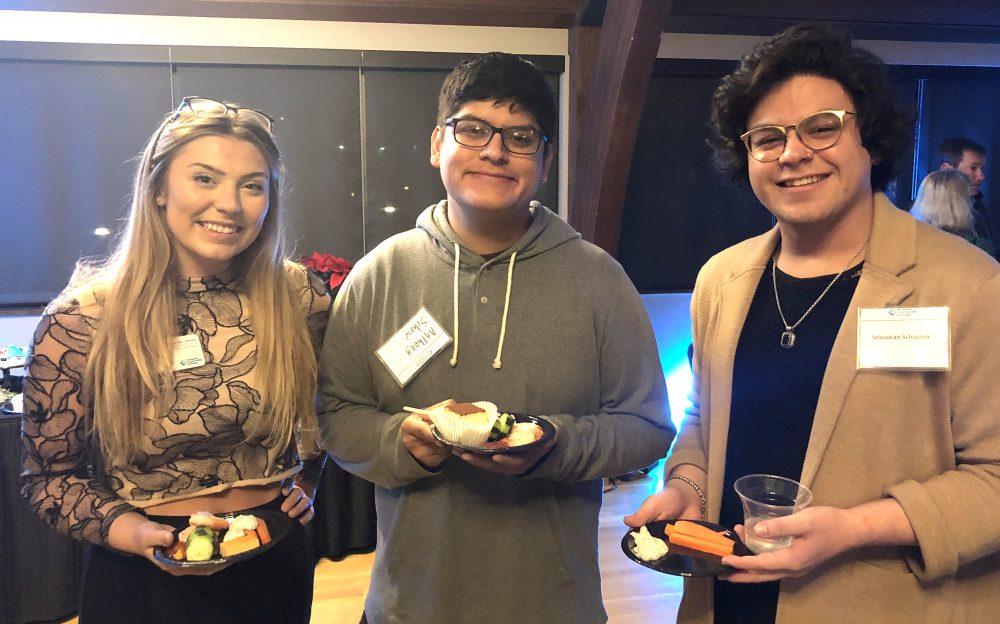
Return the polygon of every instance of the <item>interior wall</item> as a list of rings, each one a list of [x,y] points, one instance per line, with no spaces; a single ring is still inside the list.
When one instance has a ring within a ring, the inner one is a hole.
[[[0,347],[6,347],[12,345],[20,347],[27,347],[40,318],[39,315],[0,315]],[[15,374],[20,373],[15,370]]]
[[[339,22],[302,20],[251,19],[101,14],[0,10],[0,40],[161,45],[194,45],[240,47],[262,47],[447,52],[483,52],[501,50],[530,55],[567,55],[568,31],[559,29],[487,27],[439,25]]]

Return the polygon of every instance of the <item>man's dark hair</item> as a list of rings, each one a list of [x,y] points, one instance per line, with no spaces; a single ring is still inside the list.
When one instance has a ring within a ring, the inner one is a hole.
[[[941,144],[938,151],[941,159],[941,164],[947,163],[954,167],[958,167],[964,156],[964,152],[968,151],[985,158],[987,152],[986,148],[980,144],[970,139],[963,137],[953,137],[944,140]]]
[[[724,78],[715,92],[712,103],[712,123],[716,136],[711,139],[716,161],[734,180],[746,183],[748,167],[746,150],[739,137],[746,131],[749,117],[759,102],[779,85],[796,76],[817,76],[837,81],[850,96],[854,106],[862,144],[872,156],[871,184],[874,191],[883,190],[895,174],[898,160],[911,149],[912,141],[912,120],[900,111],[895,101],[885,64],[872,52],[853,46],[849,34],[825,25],[801,24],[785,30],[744,56],[736,70]]]
[[[555,95],[541,70],[531,62],[518,56],[500,52],[490,52],[461,62],[446,78],[439,93],[438,115],[437,124],[442,124],[468,102],[477,101],[491,101],[496,104],[515,104],[533,116],[542,132],[549,140],[548,147],[556,136],[558,109]]]

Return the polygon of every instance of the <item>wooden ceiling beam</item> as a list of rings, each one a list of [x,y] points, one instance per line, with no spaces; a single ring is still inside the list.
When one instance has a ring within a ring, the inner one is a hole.
[[[579,0],[574,25],[585,26],[598,27],[602,24],[604,15],[606,8],[607,0]]]
[[[591,78],[584,92],[573,92],[570,100],[584,110],[571,113],[571,120],[583,118],[570,138],[576,148],[576,154],[571,160],[569,175],[570,185],[569,222],[585,237],[615,256],[617,250],[626,189],[635,141],[664,22],[670,10],[671,0],[622,0],[608,3],[597,41],[597,50]],[[572,78],[573,66],[578,63],[587,66],[586,36],[578,34],[576,47],[571,33],[570,48],[571,86],[585,83]]]
[[[595,26],[578,25],[570,28],[568,42],[568,116],[567,120],[569,145],[566,164],[568,195],[567,204],[571,223],[573,223],[572,215],[579,210],[581,159],[585,159],[579,149],[581,138],[585,133],[585,122],[586,100],[590,93],[591,80],[597,63],[600,28]]]

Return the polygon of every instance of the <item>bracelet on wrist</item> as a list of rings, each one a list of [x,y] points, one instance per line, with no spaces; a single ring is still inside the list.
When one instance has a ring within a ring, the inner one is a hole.
[[[706,515],[707,499],[701,487],[691,479],[687,477],[679,475],[671,475],[666,480],[665,484],[669,484],[670,481],[674,480],[678,480],[690,486],[695,492],[699,498],[700,502],[700,515],[701,519],[705,519]]]

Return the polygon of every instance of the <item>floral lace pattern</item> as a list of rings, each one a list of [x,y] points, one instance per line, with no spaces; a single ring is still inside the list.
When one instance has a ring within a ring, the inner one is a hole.
[[[122,513],[162,502],[222,490],[237,484],[263,484],[278,481],[301,470],[299,448],[268,448],[261,436],[254,436],[245,425],[260,417],[256,375],[269,373],[256,369],[256,343],[246,305],[246,295],[237,283],[222,277],[178,280],[180,335],[198,335],[205,357],[205,364],[175,373],[175,385],[168,394],[169,410],[155,415],[151,404],[142,412],[142,443],[130,465],[102,468],[96,441],[91,439],[92,411],[80,401],[83,374],[101,307],[99,299],[82,297],[58,310],[48,310],[35,332],[25,380],[22,439],[26,454],[24,465],[24,491],[36,513],[52,526],[79,539],[105,544],[110,523]],[[325,286],[318,278],[297,267],[289,270],[301,292],[302,307],[315,350],[320,348],[331,301]],[[304,456],[316,455],[315,433],[301,432],[298,442]]]

